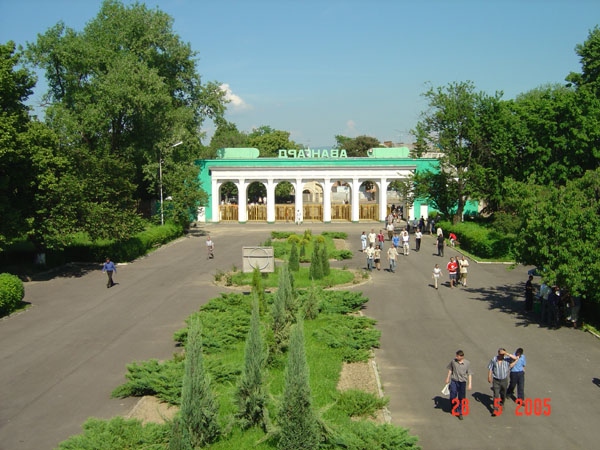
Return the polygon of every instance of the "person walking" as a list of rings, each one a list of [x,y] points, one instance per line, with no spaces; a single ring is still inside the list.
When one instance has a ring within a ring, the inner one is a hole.
[[[389,264],[389,268],[390,272],[395,273],[397,262],[398,253],[396,247],[392,244],[387,251],[387,255]]]
[[[379,272],[381,269],[381,257],[382,249],[381,245],[377,245],[375,248],[374,253],[374,261],[375,267]]]
[[[533,275],[529,275],[528,279],[525,286],[525,308],[526,312],[532,312],[533,310],[534,293],[533,280]]]
[[[408,227],[402,231],[401,236],[402,243],[403,247],[403,254],[404,256],[408,256],[410,251],[409,244],[410,237]]]
[[[523,348],[519,348],[515,351],[515,355],[517,358],[516,362],[511,369],[510,374],[510,382],[507,391],[507,395],[514,399],[513,394],[516,386],[517,392],[517,399],[524,400],[524,392],[525,374],[526,358],[524,354]]]
[[[466,287],[467,285],[467,278],[468,272],[469,262],[465,256],[464,255],[458,260],[459,266],[459,270],[460,276],[459,283],[463,285],[462,286]]]
[[[382,250],[385,240],[385,236],[382,229],[380,229],[378,234],[377,237],[377,244]]]
[[[443,234],[438,233],[436,238],[437,250],[437,256],[442,257],[444,256],[444,247],[445,243]]]
[[[392,245],[397,249],[399,248],[400,240],[400,238],[397,232],[394,232],[394,234],[392,238]]]
[[[375,249],[374,250],[373,244],[370,243],[368,247],[366,248],[365,252],[367,256],[367,270],[371,271],[373,270]]]
[[[105,264],[104,262],[102,272],[107,274],[107,288],[109,288],[115,285],[114,281],[113,280],[113,273],[117,272],[115,264],[111,261],[109,257],[106,257]]]
[[[388,239],[391,241],[393,237],[395,229],[395,227],[392,220],[387,224],[386,228],[388,236]]]
[[[434,281],[434,285],[435,289],[438,289],[439,281],[442,274],[442,271],[438,264],[435,264],[434,269],[433,267],[432,277]]]
[[[372,245],[374,249],[376,242],[377,238],[377,234],[375,232],[373,228],[372,228],[370,233],[369,233],[367,237],[368,239],[368,245]]]
[[[496,356],[491,359],[488,365],[488,382],[492,384],[493,396],[494,399],[492,416],[494,417],[501,414],[504,403],[506,398],[508,386],[510,370],[516,363],[518,359],[517,357],[506,352],[505,348],[499,348]],[[508,358],[509,358],[515,362],[510,363]]]
[[[472,386],[472,376],[473,374],[470,368],[470,362],[464,358],[464,353],[462,350],[458,350],[455,355],[455,357],[447,366],[448,371],[445,383],[449,385],[450,395],[450,399],[452,403],[458,402],[455,410],[453,404],[453,409],[458,415],[459,420],[463,420],[463,412],[464,401],[466,398],[466,390],[471,390]]]
[[[449,280],[450,286],[451,288],[455,287],[457,283],[457,279],[458,263],[456,262],[454,257],[451,257],[450,260],[447,265],[447,269],[449,276]]]
[[[367,236],[365,232],[366,231],[363,231],[360,237],[361,243],[361,252],[365,252],[365,251],[367,247]]]
[[[416,247],[415,249],[417,252],[420,251],[421,242],[422,236],[421,228],[417,228],[415,234],[415,239]]]
[[[211,238],[210,236],[211,235],[207,236],[206,244],[207,250],[207,259],[213,259],[214,257],[214,243]]]

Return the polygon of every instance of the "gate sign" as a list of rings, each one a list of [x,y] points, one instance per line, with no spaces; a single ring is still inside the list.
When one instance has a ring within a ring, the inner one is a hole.
[[[242,247],[243,256],[243,272],[246,273],[253,272],[256,267],[262,273],[270,273],[274,272],[275,265],[274,262],[274,254],[273,247]]]

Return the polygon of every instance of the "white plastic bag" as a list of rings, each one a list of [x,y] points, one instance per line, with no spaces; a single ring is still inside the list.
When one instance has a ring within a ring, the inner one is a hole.
[[[449,383],[447,384],[445,384],[445,385],[441,391],[443,395],[449,395],[450,393],[449,387]]]

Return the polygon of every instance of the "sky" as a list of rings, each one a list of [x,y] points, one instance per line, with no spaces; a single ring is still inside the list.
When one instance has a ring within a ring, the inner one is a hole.
[[[335,145],[335,135],[354,137],[367,134],[382,141],[413,142],[410,134],[428,107],[424,94],[430,88],[442,87],[454,82],[473,81],[476,90],[491,94],[501,91],[505,100],[550,83],[563,83],[569,72],[582,72],[575,46],[585,42],[591,30],[600,24],[600,0],[427,0],[151,0],[144,2],[149,9],[161,9],[174,19],[173,30],[198,53],[198,72],[204,82],[215,81],[222,85],[230,98],[226,118],[244,132],[263,125],[291,133],[291,140],[311,148],[323,148]],[[24,45],[60,21],[79,32],[98,14],[102,0],[0,0],[0,43],[11,41]],[[41,79],[30,102],[35,105],[47,87]],[[209,138],[214,130],[212,122],[206,122],[204,130]]]

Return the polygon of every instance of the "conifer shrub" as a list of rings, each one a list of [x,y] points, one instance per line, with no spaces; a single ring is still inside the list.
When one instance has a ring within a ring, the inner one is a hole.
[[[309,272],[310,279],[315,280],[319,280],[323,278],[323,273],[322,258],[319,241],[315,241],[311,258],[311,262]]]
[[[250,324],[250,328],[246,342],[244,358],[244,369],[237,388],[236,395],[236,400],[238,408],[237,417],[243,428],[248,428],[252,426],[261,426],[264,431],[267,431],[267,420],[268,416],[267,407],[267,395],[265,385],[265,375],[264,373],[267,355],[261,332],[261,328],[258,299],[254,295],[253,302],[253,306]]]
[[[178,420],[183,443],[191,443],[192,448],[205,446],[216,441],[222,435],[218,421],[219,407],[211,388],[209,378],[204,366],[202,350],[201,323],[199,317],[194,317],[190,322],[185,357],[185,368],[183,377],[181,397],[181,407]]]
[[[318,448],[321,439],[318,421],[312,405],[311,391],[309,383],[309,370],[306,358],[303,327],[303,320],[299,319],[291,332],[288,361],[285,373],[285,385],[282,403],[278,418],[281,429],[278,444],[279,450],[312,450]]]
[[[295,240],[291,242],[291,246],[289,260],[288,264],[289,266],[290,271],[296,272],[299,271],[300,267],[300,263],[299,256],[297,248],[297,244]]]

